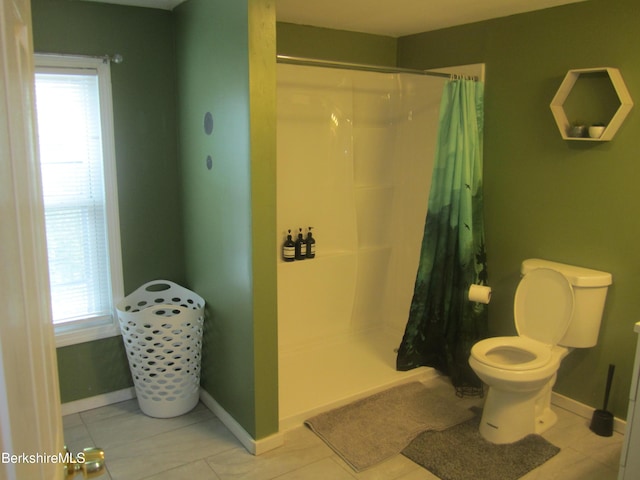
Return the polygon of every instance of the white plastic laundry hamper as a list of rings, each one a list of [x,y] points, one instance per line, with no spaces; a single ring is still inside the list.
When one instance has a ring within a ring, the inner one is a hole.
[[[192,291],[166,280],[156,280],[143,285],[116,305],[122,334],[140,408],[148,416],[162,418],[174,417],[186,413],[198,403],[199,392],[202,337],[205,301]]]

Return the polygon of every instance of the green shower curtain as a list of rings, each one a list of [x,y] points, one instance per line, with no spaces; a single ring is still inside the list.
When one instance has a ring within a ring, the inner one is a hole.
[[[487,336],[487,305],[468,301],[468,290],[471,284],[487,284],[487,276],[484,234],[482,184],[483,150],[483,82],[466,79],[451,79],[445,85],[441,104],[437,148],[420,259],[408,323],[397,356],[397,370],[408,370],[421,366],[431,366],[449,376],[460,395],[482,394],[482,384],[468,365],[469,350],[476,341]]]

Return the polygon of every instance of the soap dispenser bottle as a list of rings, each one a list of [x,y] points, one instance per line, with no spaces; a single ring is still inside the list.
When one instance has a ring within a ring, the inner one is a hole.
[[[291,230],[288,230],[287,238],[284,243],[282,249],[282,257],[285,262],[293,262],[295,259],[295,244],[292,239]]]
[[[316,247],[316,242],[312,235],[312,226],[308,227],[308,231],[306,239],[306,258],[308,258],[312,259],[315,257]]]
[[[300,228],[299,233],[295,242],[295,260],[304,260],[306,255],[306,244],[302,232],[302,228]]]

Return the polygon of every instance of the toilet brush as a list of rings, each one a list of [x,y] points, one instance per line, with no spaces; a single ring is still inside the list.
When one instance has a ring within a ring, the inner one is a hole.
[[[606,410],[607,408],[612,381],[615,368],[615,365],[611,364],[609,366],[605,393],[603,409],[594,411],[590,426],[591,430],[598,435],[608,437],[613,435],[613,424],[614,418],[612,413]]]

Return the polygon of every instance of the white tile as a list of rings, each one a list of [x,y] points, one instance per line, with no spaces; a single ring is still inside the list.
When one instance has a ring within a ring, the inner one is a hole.
[[[389,480],[401,478],[416,471],[425,471],[423,468],[402,455],[397,455],[389,459],[364,471],[356,473],[351,468],[351,467],[342,460],[338,458],[335,459],[344,469],[352,473],[355,478],[362,480]]]
[[[62,421],[63,419],[63,428],[69,428],[74,427],[80,425],[84,425],[82,420],[80,416],[80,414],[76,413],[75,414],[71,414],[69,415],[63,416]]]
[[[112,480],[112,478],[109,473],[108,470],[104,470],[106,471],[101,475],[96,477],[91,477],[97,480]],[[80,478],[79,476],[78,478]]]
[[[611,437],[603,437],[597,435],[589,429],[590,419],[586,419],[560,408],[554,407],[554,411],[558,414],[558,422],[553,427],[543,434],[544,438],[560,448],[571,448],[598,462],[603,464],[610,468],[617,470],[619,464],[622,447],[623,436],[615,431]]]
[[[116,417],[123,414],[141,413],[136,399],[133,399],[125,401],[81,412],[79,414],[82,419],[85,423],[90,423],[110,418]]]
[[[80,424],[69,428],[64,428],[64,442],[70,452],[75,453],[81,452],[84,448],[96,446],[88,430],[84,424]]]
[[[172,469],[145,478],[145,480],[219,480],[219,478],[208,465],[204,460],[200,460]]]
[[[105,454],[109,471],[114,480],[136,480],[190,463],[227,450],[237,448],[240,444],[217,418],[204,421],[135,441],[128,441],[126,437],[122,437],[122,441],[127,442],[105,449]]]
[[[326,458],[307,465],[301,468],[278,477],[278,480],[297,480],[301,479],[310,480],[325,480],[329,479],[334,480],[353,480],[354,477],[343,469],[330,458]]]
[[[582,438],[586,435],[592,434],[588,427],[589,423],[586,419],[571,413],[563,409],[552,406],[553,411],[558,415],[557,423],[542,435],[546,439],[555,445],[561,448],[573,446]]]
[[[177,417],[162,419],[148,417],[139,411],[131,412],[122,412],[118,415],[87,423],[87,427],[97,446],[104,449],[120,444],[124,441],[131,442],[139,440],[183,427],[192,424],[216,418],[211,411],[203,407],[197,407],[189,413]]]
[[[302,427],[290,431],[285,434],[285,442],[283,446],[259,456],[252,455],[243,448],[238,448],[215,455],[207,458],[207,461],[213,470],[217,473],[221,480],[237,479],[265,480],[274,478],[278,476],[301,468],[318,460],[332,456],[334,452],[314,434],[306,428]]]
[[[622,449],[623,435],[614,432],[611,437],[605,437],[599,436],[588,429],[584,435],[577,440],[571,447],[587,456],[604,464],[611,468],[617,468],[619,464]]]
[[[617,470],[608,467],[569,447],[561,450],[558,454],[542,465],[521,478],[521,480],[615,480],[617,476]]]

